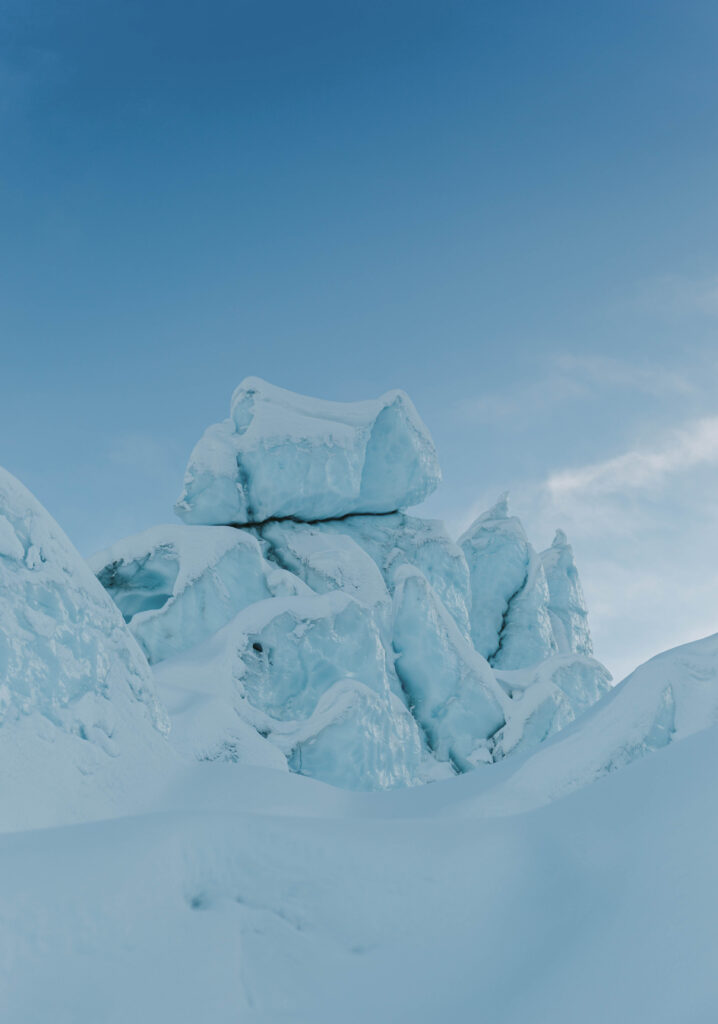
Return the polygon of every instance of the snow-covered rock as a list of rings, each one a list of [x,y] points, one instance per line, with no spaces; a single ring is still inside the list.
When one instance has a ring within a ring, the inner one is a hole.
[[[308,521],[338,517],[354,513],[385,513],[417,504],[434,490],[441,476],[433,442],[406,393],[391,390],[379,399],[353,403],[331,402],[297,395],[256,378],[248,378],[234,391],[229,418],[209,428],[193,450],[186,472],[183,492],[176,505],[177,514],[188,524],[243,524],[288,517]]]
[[[542,562],[528,541],[520,519],[508,515],[508,496],[504,494],[493,507],[481,515],[458,541],[469,567],[471,592],[471,635],[477,651],[496,668],[515,669],[529,667],[556,653],[558,649],[549,617],[549,591]]]
[[[561,653],[578,653],[591,656],[593,649],[586,605],[572,549],[564,532],[558,529],[550,548],[540,554],[549,591],[548,612],[558,648]]]
[[[504,707],[508,702],[489,665],[466,640],[422,573],[405,566],[397,575],[394,603],[393,643],[397,656],[395,667],[413,714],[422,727],[429,746],[439,760],[451,762],[458,770],[465,771],[482,761],[490,761],[488,740],[505,722]]]
[[[166,525],[156,527],[116,543],[90,559],[91,568],[120,609],[133,634],[151,663],[156,663],[188,648],[212,635],[246,606],[270,597],[306,592],[307,588],[295,577],[265,560],[257,539],[245,530],[223,527]]]
[[[63,532],[28,490],[4,470],[0,470],[0,778],[0,829],[99,816],[126,805],[128,790],[145,774],[143,785],[149,789],[153,775],[169,762],[171,752],[166,741],[167,719],[156,698],[150,668],[117,609]]]

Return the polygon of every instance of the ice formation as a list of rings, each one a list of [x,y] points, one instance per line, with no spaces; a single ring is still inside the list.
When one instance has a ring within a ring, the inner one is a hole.
[[[256,538],[247,532],[225,527],[192,527],[180,525],[157,526],[94,555],[90,563],[98,578],[113,598],[150,663],[155,663],[193,646],[214,633],[246,606],[272,596],[301,593],[306,589],[299,580],[266,561]]]
[[[559,651],[566,653],[572,652],[591,655],[593,650],[586,605],[571,546],[563,530],[558,529],[550,548],[540,554],[549,591],[548,611],[554,635]]]
[[[158,667],[157,678],[161,695],[170,692],[170,703],[176,704],[178,687],[186,696],[181,741],[204,760],[236,760],[249,724],[286,755],[291,768],[351,788],[377,788],[416,783],[427,770],[417,723],[390,689],[386,653],[370,610],[348,594],[334,592],[264,600],[246,609],[204,643]]]
[[[508,515],[508,496],[504,494],[493,507],[480,516],[459,540],[469,568],[471,584],[471,633],[475,647],[494,667],[508,669],[517,669],[533,666],[558,651],[549,614],[549,591],[542,562],[528,541],[520,519]]]
[[[520,749],[526,751],[570,723],[605,692],[608,674],[591,658],[586,613],[571,550],[560,534],[550,552],[538,557],[504,497],[455,544],[442,523],[409,515],[399,510],[422,499],[440,479],[433,445],[411,402],[399,391],[373,401],[345,404],[305,399],[250,377],[234,393],[229,420],[210,428],[192,453],[178,510],[186,525],[158,527],[118,543],[92,560],[94,571],[111,594],[155,670],[158,686],[173,716],[175,749],[201,759],[280,764],[351,789],[405,785],[499,760]]]
[[[328,519],[361,512],[384,513],[418,504],[435,488],[441,476],[434,445],[409,398],[401,391],[389,392],[377,400],[352,403],[329,402],[297,395],[255,378],[246,378],[233,395],[229,418],[207,429],[190,456],[182,494],[176,505],[177,514],[188,524],[242,524],[289,517],[301,520]]]
[[[71,802],[76,813],[94,816],[94,800],[103,801],[101,813],[114,803],[118,781],[170,758],[164,735],[169,724],[157,701],[150,669],[117,609],[66,536],[36,499],[5,470],[0,469],[0,773],[5,780],[0,797],[0,827],[19,822],[33,823],[32,816],[55,806],[60,818]],[[34,800],[15,807],[15,789],[6,782],[23,774],[26,784],[34,783]]]

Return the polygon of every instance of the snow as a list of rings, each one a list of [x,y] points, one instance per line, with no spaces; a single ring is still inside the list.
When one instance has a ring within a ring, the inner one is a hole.
[[[307,592],[300,581],[265,560],[257,539],[247,532],[227,527],[197,527],[178,525],[156,526],[138,535],[128,538],[93,556],[90,565],[121,611],[150,663],[155,663],[189,648],[212,635],[242,609],[271,596]]]
[[[36,499],[5,470],[0,469],[0,772],[4,781],[0,795],[0,828],[18,828],[40,823],[102,816],[124,804],[123,788],[133,781],[139,784],[143,773],[158,774],[173,761],[164,737],[169,723],[155,696],[150,669],[116,608],[66,536]]]
[[[186,472],[183,490],[175,509],[182,520],[191,524],[242,524],[289,517],[309,521],[365,512],[384,513],[418,504],[434,490],[441,477],[434,445],[407,394],[394,390],[375,400],[351,403],[330,402],[294,394],[255,378],[248,378],[234,391],[229,418],[209,428],[194,448]]]
[[[471,591],[471,634],[476,650],[497,668],[518,669],[534,665],[558,651],[549,615],[549,590],[541,560],[529,543],[520,520],[508,514],[508,497],[505,493],[493,507],[481,515],[459,540],[469,568]]]
[[[586,605],[572,549],[563,530],[557,530],[551,547],[542,553],[541,557],[549,592],[548,610],[553,632],[559,651],[566,653],[574,652],[591,656],[593,649]]]
[[[528,814],[475,814],[471,807],[484,781],[477,773],[419,789],[369,794],[341,793],[307,778],[233,765],[200,765],[165,796],[156,813],[0,837],[0,980],[4,1018],[18,1024],[49,1020],[63,1024],[152,1024],[328,1022],[475,1020],[478,1014],[499,1024],[545,1021],[559,1024],[649,1021],[653,1024],[712,1021],[717,1003],[715,849],[718,842],[718,746],[714,730],[654,755],[571,796]]]

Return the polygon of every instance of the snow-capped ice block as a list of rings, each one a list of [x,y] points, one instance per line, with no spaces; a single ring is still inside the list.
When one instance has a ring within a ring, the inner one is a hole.
[[[170,753],[164,735],[168,722],[155,697],[150,668],[117,609],[65,534],[28,490],[4,470],[0,469],[0,774],[4,780],[0,801],[0,829],[27,815],[48,813],[50,820],[72,820],[74,812],[92,817],[108,815],[124,797],[123,772],[128,771],[128,784],[136,765],[155,764]],[[47,823],[40,817],[33,824]]]
[[[376,790],[416,784],[420,779],[424,754],[416,723],[398,697],[390,693],[379,694],[355,680],[345,680],[337,683],[322,696],[312,716],[282,738],[282,744],[288,751],[288,762],[291,770],[347,789]]]
[[[330,402],[298,395],[254,378],[247,378],[233,393],[230,418],[210,427],[193,450],[186,472],[183,491],[175,508],[181,520],[193,524],[241,524],[262,522],[270,518],[293,518],[306,521],[339,517],[355,513],[383,513],[417,504],[433,491],[441,478],[434,444],[407,394],[391,390],[379,399],[353,403]]]
[[[393,643],[397,656],[395,667],[412,712],[424,731],[429,746],[438,759],[451,762],[459,771],[468,770],[480,761],[491,761],[487,740],[506,722],[504,708],[509,702],[497,682],[490,666],[469,644],[425,577],[416,569],[404,567],[397,575],[394,603]]]
[[[593,649],[586,605],[572,549],[564,532],[558,529],[550,548],[540,554],[549,590],[548,611],[554,635],[560,652],[592,655]]]
[[[519,749],[526,750],[538,745],[571,723],[610,691],[611,675],[605,667],[593,658],[577,654],[555,655],[532,669],[513,671],[496,671],[497,680],[511,698],[506,724],[494,737],[492,755],[497,760]]]
[[[459,541],[469,567],[471,588],[471,634],[476,650],[496,668],[517,669],[534,665],[558,651],[549,616],[549,591],[541,560],[529,543],[520,520],[508,514],[508,496],[504,494],[493,507],[479,517]]]
[[[418,569],[427,579],[453,618],[464,636],[469,637],[469,607],[471,600],[468,567],[462,551],[449,537],[443,522],[423,519],[401,513],[380,516],[352,516],[342,520],[318,524],[323,531],[350,536],[373,560],[382,574],[390,593],[394,592],[397,577],[401,569],[407,565]]]
[[[223,527],[184,526],[175,524],[155,527],[119,542],[90,559],[91,567],[120,610],[151,664],[179,653],[212,635],[245,607],[269,597],[296,594],[308,590],[299,580],[265,560],[257,539],[245,530]]]

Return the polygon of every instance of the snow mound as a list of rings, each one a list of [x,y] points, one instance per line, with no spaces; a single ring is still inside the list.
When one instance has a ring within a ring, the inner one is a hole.
[[[120,610],[151,664],[183,651],[212,635],[245,607],[269,597],[306,592],[299,580],[266,561],[256,538],[247,532],[229,527],[209,527],[168,525],[155,527],[119,542],[90,559],[91,567]]]
[[[164,735],[169,723],[155,696],[150,669],[117,609],[63,532],[26,488],[4,470],[0,469],[0,773],[5,781],[0,798],[0,828],[103,815],[123,803],[125,779],[128,787],[136,769],[158,768],[170,754]]]
[[[336,403],[297,395],[256,378],[248,378],[234,391],[229,418],[209,428],[193,450],[176,510],[182,520],[192,524],[243,524],[288,517],[306,521],[339,517],[354,513],[385,513],[417,504],[434,490],[441,477],[433,442],[406,393],[391,390],[379,399],[353,403]]]

